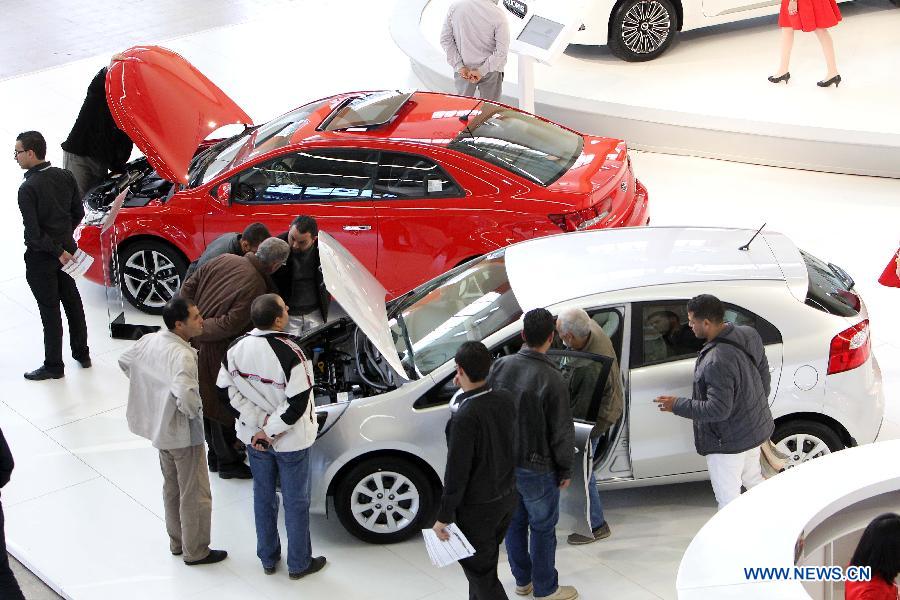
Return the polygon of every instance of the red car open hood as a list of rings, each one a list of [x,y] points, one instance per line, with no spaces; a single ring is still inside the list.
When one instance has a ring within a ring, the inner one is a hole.
[[[188,180],[188,167],[200,143],[213,131],[225,125],[240,123],[251,126],[251,118],[219,88],[177,53],[157,46],[136,46],[122,53],[112,63],[106,76],[106,95],[112,115],[118,127],[123,130],[146,156],[161,177],[172,182],[186,184]]]

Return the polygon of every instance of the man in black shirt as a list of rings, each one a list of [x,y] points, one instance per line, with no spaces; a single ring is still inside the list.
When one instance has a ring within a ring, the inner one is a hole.
[[[76,250],[73,232],[85,214],[74,176],[66,170],[53,167],[45,160],[46,142],[38,131],[20,133],[15,142],[15,158],[20,167],[26,171],[18,192],[18,203],[23,219],[24,228],[26,279],[38,304],[44,332],[45,360],[41,367],[24,375],[29,380],[57,379],[64,377],[64,365],[62,359],[62,322],[60,308],[61,302],[68,320],[72,355],[84,368],[90,368],[91,362],[87,340],[87,328],[81,298],[74,279],[60,269],[69,262]]]
[[[0,598],[7,600],[26,600],[9,565],[8,557],[6,549],[4,525],[5,521],[1,504],[0,507]],[[9,482],[14,466],[13,458],[2,431],[0,429],[0,489]]]
[[[288,304],[290,320],[285,331],[294,335],[298,335],[327,321],[330,296],[325,287],[320,265],[319,250],[317,242],[318,228],[316,220],[312,216],[300,215],[293,220],[289,231],[277,236],[289,243],[291,252],[288,262],[272,276],[281,296]]]
[[[697,338],[687,324],[682,325],[677,314],[668,310],[659,310],[649,315],[647,321],[660,335],[665,344],[668,357],[688,355],[697,353],[703,345],[701,340]]]
[[[434,529],[440,539],[449,540],[448,523],[456,523],[476,551],[473,556],[459,561],[469,582],[469,600],[504,600],[508,598],[497,576],[499,548],[517,504],[514,473],[516,462],[517,432],[514,401],[508,392],[492,389],[486,384],[491,362],[490,353],[482,343],[469,341],[462,344],[456,354],[456,382],[464,391],[451,404],[451,416],[446,429],[448,451],[443,494]]]
[[[255,222],[247,226],[242,233],[233,232],[222,234],[209,243],[199,258],[190,263],[183,279],[185,282],[200,267],[214,258],[226,254],[233,254],[241,257],[249,252],[255,253],[262,242],[272,236],[267,228],[263,223]]]

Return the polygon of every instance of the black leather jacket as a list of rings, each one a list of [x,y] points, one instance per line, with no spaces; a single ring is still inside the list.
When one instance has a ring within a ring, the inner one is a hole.
[[[293,268],[289,257],[287,263],[276,271],[272,276],[274,282],[279,291],[279,294],[288,306],[290,306],[290,299],[293,288]],[[327,322],[328,313],[331,297],[325,286],[321,266],[320,264],[317,270],[316,281],[318,290],[319,308],[322,316],[323,322]],[[287,242],[289,232],[285,232],[277,236],[277,237]],[[318,243],[317,241],[315,246],[316,256],[316,261],[319,262],[318,255]]]

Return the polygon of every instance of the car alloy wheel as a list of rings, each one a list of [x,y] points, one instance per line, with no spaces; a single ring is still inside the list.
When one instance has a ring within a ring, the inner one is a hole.
[[[837,434],[827,425],[818,422],[801,420],[782,423],[777,426],[772,437],[777,449],[788,456],[785,468],[790,468],[805,462],[843,449],[844,445]]]
[[[422,527],[431,525],[425,521],[433,517],[434,497],[433,485],[416,465],[406,459],[391,457],[374,457],[362,462],[341,478],[335,496],[335,508],[341,522],[350,533],[364,541],[372,543],[391,543],[404,540],[418,532]]]
[[[625,0],[615,11],[610,23],[609,46],[613,54],[627,61],[639,62],[653,59],[662,54],[671,42],[677,28],[676,15],[673,7],[669,0]]]
[[[153,314],[160,314],[166,303],[176,295],[181,285],[186,268],[185,262],[176,251],[162,243],[152,242],[139,242],[124,249],[119,255],[119,273],[123,294],[130,303],[141,311]]]

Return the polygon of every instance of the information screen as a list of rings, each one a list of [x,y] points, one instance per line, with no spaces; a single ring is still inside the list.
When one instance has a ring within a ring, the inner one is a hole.
[[[529,20],[518,36],[516,40],[545,50],[549,50],[554,42],[563,30],[564,25],[538,15],[533,15]]]

